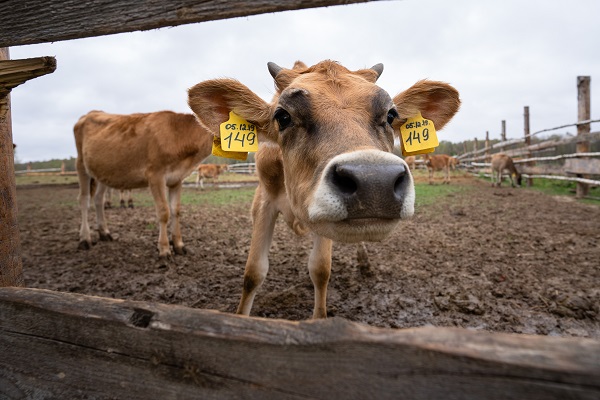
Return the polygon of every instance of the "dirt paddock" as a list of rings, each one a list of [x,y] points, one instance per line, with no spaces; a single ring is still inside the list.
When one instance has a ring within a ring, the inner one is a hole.
[[[503,332],[600,338],[600,207],[524,189],[494,188],[480,181],[466,180],[459,183],[465,190],[446,195],[433,204],[419,207],[414,218],[403,223],[392,236],[383,242],[367,244],[371,267],[366,273],[358,266],[355,244],[334,244],[332,273],[328,296],[329,314],[376,326],[401,328],[427,325],[452,326]],[[182,215],[184,240],[191,254],[176,257],[167,265],[158,261],[156,246],[158,233],[153,206],[107,210],[107,216],[115,241],[98,243],[89,251],[77,250],[80,213],[77,206],[77,185],[40,186],[17,189],[24,273],[26,286],[108,297],[179,304],[234,313],[241,292],[242,276],[250,242],[251,226],[248,202],[219,206],[184,205]],[[311,243],[310,238],[297,238],[279,219],[270,255],[270,272],[257,296],[252,315],[295,320],[308,319],[312,313],[313,290],[306,266]]]

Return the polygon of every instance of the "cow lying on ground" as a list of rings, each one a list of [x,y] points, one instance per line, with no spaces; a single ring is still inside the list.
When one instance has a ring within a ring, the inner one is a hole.
[[[119,200],[121,208],[126,208],[126,203],[128,208],[134,208],[134,205],[131,190],[119,190]],[[104,199],[104,209],[108,209],[112,208],[112,200],[113,194],[115,190],[111,188],[107,188]]]
[[[226,164],[200,164],[197,169],[196,186],[197,188],[199,184],[201,189],[205,188],[203,184],[204,179],[212,179],[213,185],[219,176],[222,172],[227,171],[228,165]]]
[[[90,195],[94,195],[94,199],[100,240],[113,240],[106,225],[103,204],[104,193],[108,187],[124,190],[145,187],[149,187],[154,199],[160,228],[158,242],[159,257],[165,257],[171,254],[167,232],[167,224],[171,216],[171,225],[173,249],[176,254],[185,254],[185,249],[180,230],[180,202],[182,182],[211,152],[212,144],[212,135],[200,125],[192,114],[182,114],[166,111],[144,114],[121,115],[109,114],[99,111],[92,111],[79,119],[74,128],[77,151],[77,169],[80,187],[79,201],[82,215],[79,248],[88,249],[92,244],[88,219]]]
[[[401,124],[419,111],[440,129],[449,121],[459,108],[459,93],[448,84],[431,81],[421,81],[392,99],[388,93],[375,84],[383,69],[383,65],[352,72],[334,61],[324,61],[308,68],[298,63],[294,69],[284,69],[273,63],[268,63],[268,69],[275,81],[276,93],[272,103],[267,103],[240,82],[232,79],[219,79],[202,82],[189,89],[189,105],[202,123],[215,135],[219,135],[219,124],[227,121],[231,110],[257,127],[260,143],[255,157],[259,180],[252,207],[253,229],[250,249],[245,271],[242,294],[237,313],[249,315],[257,290],[263,282],[269,269],[268,255],[277,216],[281,213],[289,226],[297,233],[312,232],[313,246],[309,258],[309,274],[315,289],[314,318],[326,318],[326,294],[331,268],[332,241],[350,242],[379,241],[387,237],[402,219],[412,216],[414,209],[414,188],[412,176],[405,162],[391,152]]]
[[[501,187],[502,178],[502,174],[504,170],[508,171],[512,187],[519,186],[521,185],[522,179],[521,174],[517,170],[511,157],[503,153],[493,154],[491,161],[492,177],[492,186],[496,186]],[[515,175],[516,179],[516,186],[512,176]]]
[[[449,184],[450,182],[450,176],[449,172],[450,168],[450,156],[444,154],[434,155],[425,154],[424,158],[426,166],[429,172],[429,184],[433,184],[433,179],[434,171],[442,171],[446,174],[442,183]]]

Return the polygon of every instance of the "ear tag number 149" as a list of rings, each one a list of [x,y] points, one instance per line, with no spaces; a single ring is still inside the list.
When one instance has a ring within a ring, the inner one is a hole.
[[[401,137],[401,144],[403,156],[415,155],[429,153],[433,152],[439,144],[435,128],[433,121],[423,118],[419,111],[416,116],[410,118],[400,127]]]
[[[221,147],[223,151],[230,152],[254,152],[258,150],[258,145],[257,130],[255,125],[247,122],[246,120],[237,115],[232,111],[229,112],[229,120],[221,124],[220,127]]]

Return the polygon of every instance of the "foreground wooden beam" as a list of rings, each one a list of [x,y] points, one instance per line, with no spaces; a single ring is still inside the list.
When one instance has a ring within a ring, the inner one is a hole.
[[[178,0],[165,1],[161,0],[96,0],[90,3],[77,0],[5,0],[0,8],[0,47],[48,42],[142,30],[154,29],[163,27],[281,11],[365,2],[369,0]]]
[[[593,399],[600,398],[600,341],[583,339],[485,333],[452,328],[378,329],[336,318],[322,321],[293,322],[251,318],[178,306],[118,300],[24,288],[0,288],[0,398],[123,398],[132,399],[195,398],[298,399],[303,398],[342,399],[422,399],[429,398],[476,399]]]

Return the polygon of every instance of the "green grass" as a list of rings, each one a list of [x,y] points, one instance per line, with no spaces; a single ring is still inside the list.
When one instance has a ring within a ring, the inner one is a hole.
[[[461,193],[471,190],[473,187],[454,184],[446,185],[438,184],[434,185],[430,185],[427,183],[415,183],[415,190],[416,194],[415,205],[417,208],[429,205],[435,203],[439,199],[451,195]]]
[[[576,183],[574,182],[537,178],[533,178],[533,186],[529,187],[525,185],[527,179],[523,178],[523,187],[532,190],[536,190],[552,196],[562,196],[575,197],[576,189]],[[585,203],[600,205],[600,187],[591,187],[590,189],[589,196],[597,198],[593,199],[588,198],[584,199],[577,199]]]
[[[194,188],[184,188],[182,193],[181,204],[186,205],[200,205],[223,206],[233,204],[251,203],[255,190],[254,186],[249,188],[227,189],[218,189],[198,190]],[[141,190],[133,192],[134,203],[136,207],[154,207],[154,201],[149,191]]]
[[[67,184],[78,183],[78,179],[76,175],[69,175],[65,176],[54,174],[31,176],[27,176],[23,174],[18,174],[15,178],[17,186],[21,185],[44,184]]]

